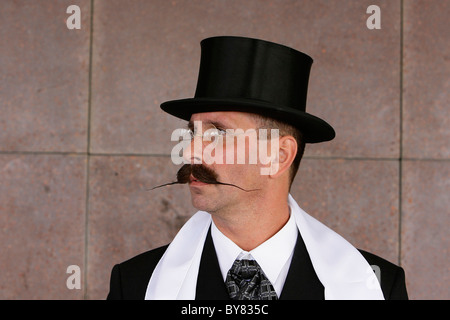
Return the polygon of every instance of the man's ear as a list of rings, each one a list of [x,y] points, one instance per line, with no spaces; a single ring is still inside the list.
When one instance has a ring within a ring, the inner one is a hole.
[[[270,171],[269,175],[273,178],[277,178],[286,173],[289,174],[289,169],[296,156],[297,152],[297,144],[295,138],[291,136],[287,135],[288,136],[283,136],[279,138],[278,152],[270,156],[272,156],[270,167]]]

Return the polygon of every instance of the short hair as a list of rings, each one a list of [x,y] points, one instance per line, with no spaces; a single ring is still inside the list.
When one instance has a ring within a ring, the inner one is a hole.
[[[260,127],[274,129],[279,129],[279,137],[288,136],[292,136],[295,140],[297,144],[297,153],[291,165],[290,170],[290,175],[289,188],[290,188],[296,175],[300,165],[301,160],[303,156],[305,148],[305,142],[301,130],[285,122],[274,119],[270,117],[258,114],[254,114],[255,118],[259,124]]]

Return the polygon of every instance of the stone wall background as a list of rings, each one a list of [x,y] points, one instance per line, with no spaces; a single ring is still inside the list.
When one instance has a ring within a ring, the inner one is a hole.
[[[449,115],[450,91],[450,36],[449,32],[450,0],[172,0],[3,0],[0,4],[0,238],[2,245],[0,260],[0,299],[104,299],[108,293],[110,271],[114,264],[147,250],[168,243],[180,227],[194,212],[187,188],[178,186],[148,192],[149,187],[172,180],[177,168],[170,161],[170,133],[185,123],[162,112],[158,105],[164,101],[193,96],[196,84],[201,40],[214,35],[238,35],[259,38],[284,44],[305,52],[314,58],[307,110],[329,121],[336,128],[337,136],[333,142],[308,146],[292,191],[293,195],[305,210],[341,234],[356,246],[384,257],[405,268],[410,299],[449,299],[449,269],[450,119]],[[73,3],[81,8],[81,30],[68,30],[66,8]],[[366,25],[368,5],[381,7],[381,30],[369,30]],[[78,265],[81,271],[81,289],[69,290],[66,285],[68,265]]]

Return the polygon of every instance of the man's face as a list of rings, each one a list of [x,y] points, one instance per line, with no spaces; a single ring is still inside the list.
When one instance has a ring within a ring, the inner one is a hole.
[[[190,129],[194,131],[195,135],[189,147],[184,150],[184,158],[192,163],[201,164],[217,173],[218,181],[236,185],[246,190],[256,190],[249,192],[230,186],[203,183],[192,177],[189,185],[192,203],[196,208],[213,214],[223,212],[229,209],[251,205],[258,197],[258,191],[264,187],[267,176],[261,174],[262,165],[259,160],[255,161],[256,144],[257,121],[253,115],[241,112],[212,112],[192,114],[189,124]],[[212,129],[220,134],[218,141],[204,141],[203,135]],[[247,134],[238,134],[239,131]],[[237,134],[229,133],[232,131]]]

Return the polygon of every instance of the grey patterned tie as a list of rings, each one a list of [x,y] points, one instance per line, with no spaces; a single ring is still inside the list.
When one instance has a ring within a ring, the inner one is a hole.
[[[277,295],[272,285],[265,275],[262,271],[258,263],[254,260],[235,260],[231,268],[228,272],[226,280],[226,285],[231,299],[236,300],[278,300]]]

